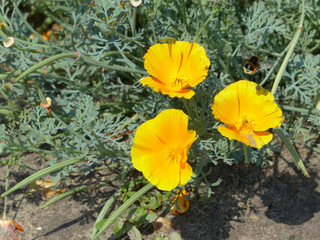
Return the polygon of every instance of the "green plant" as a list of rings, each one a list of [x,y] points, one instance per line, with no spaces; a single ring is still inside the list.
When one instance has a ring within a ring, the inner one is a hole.
[[[147,192],[153,188],[152,184],[147,185],[142,175],[137,173],[131,165],[130,152],[135,130],[144,122],[155,117],[162,110],[170,108],[182,109],[190,118],[190,129],[196,130],[198,139],[190,150],[188,158],[193,170],[193,175],[189,183],[193,189],[200,187],[205,183],[207,197],[211,196],[223,176],[214,176],[215,181],[211,182],[208,177],[216,164],[233,164],[240,161],[259,165],[269,162],[268,157],[281,150],[280,143],[275,141],[259,149],[251,148],[245,149],[237,142],[222,137],[216,129],[222,124],[214,118],[210,108],[217,93],[231,83],[241,79],[249,79],[270,90],[283,111],[284,121],[281,128],[274,130],[290,151],[304,174],[308,177],[308,172],[292,143],[302,143],[320,153],[319,146],[314,140],[318,137],[320,118],[319,98],[320,94],[319,53],[319,14],[318,1],[291,1],[287,0],[255,1],[155,0],[145,0],[139,7],[133,7],[128,0],[98,0],[93,3],[82,0],[61,1],[57,0],[13,0],[3,2],[0,6],[0,35],[3,43],[14,37],[14,43],[9,47],[0,44],[0,156],[10,155],[10,160],[0,161],[0,166],[7,167],[5,191],[1,196],[5,198],[4,216],[6,216],[7,195],[37,179],[50,174],[54,181],[62,180],[68,181],[70,174],[76,172],[85,175],[99,170],[103,161],[108,160],[108,169],[118,174],[94,187],[98,188],[120,179],[117,192],[107,200],[97,219],[91,238],[96,240],[108,226],[119,220],[114,230],[118,236],[130,230],[139,237],[139,227],[154,220],[158,209],[170,197],[170,193]],[[189,100],[171,98],[143,87],[138,80],[148,75],[144,68],[143,57],[149,47],[159,42],[172,42],[176,40],[196,42],[203,46],[211,63],[206,79],[194,88],[196,95]],[[15,165],[28,169],[28,163],[23,160],[23,153],[37,153],[47,161],[48,166],[43,169],[33,169],[34,173],[9,190],[10,168]],[[271,69],[260,69],[253,75],[248,76],[242,71],[246,58],[243,52],[261,56],[261,60],[272,64]],[[88,189],[85,185],[66,192],[44,204],[44,208],[63,198]],[[39,104],[47,97],[52,99],[50,113]],[[118,199],[124,203],[111,214],[113,203]],[[48,42],[44,34],[48,30],[53,31]],[[129,208],[128,212],[120,218],[121,214]]]

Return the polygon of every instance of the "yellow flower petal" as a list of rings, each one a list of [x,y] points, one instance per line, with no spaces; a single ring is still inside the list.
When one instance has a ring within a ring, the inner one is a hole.
[[[274,135],[266,131],[262,131],[247,133],[238,131],[234,128],[223,126],[222,126],[218,128],[218,131],[224,136],[231,140],[232,139],[245,143],[245,144],[259,149],[264,145],[268,144],[272,139]]]
[[[191,43],[184,41],[175,41],[177,42],[166,44],[156,44],[150,47],[144,57],[145,63],[145,68],[151,76],[140,80],[143,85],[147,85],[153,88],[154,91],[169,95],[171,97],[180,97],[191,98],[194,94],[194,92],[188,88],[193,87],[203,81],[207,75],[208,67],[210,66],[210,62],[203,47],[196,43]]]
[[[186,184],[190,180],[192,173],[192,168],[187,162],[187,157],[189,149],[192,144],[196,139],[196,132],[192,130],[188,130],[188,116],[181,111],[182,110],[170,109],[161,112],[157,117],[142,124],[137,130],[135,135],[131,152],[132,161],[133,165],[137,170],[142,171],[147,180],[162,190],[171,190],[179,184],[182,185]]]
[[[143,124],[137,129],[131,150],[132,161],[133,165],[137,170],[142,171],[141,160],[142,157],[146,155],[151,155],[166,148],[165,144],[158,138],[156,136],[156,128],[155,121],[149,120]]]
[[[230,139],[235,139],[245,143],[245,144],[259,148],[264,145],[270,142],[272,138],[272,133],[271,135],[264,131],[270,128],[279,127],[283,120],[281,110],[274,101],[273,95],[268,91],[257,85],[256,83],[245,80],[241,80],[232,84],[231,84],[215,96],[214,103],[211,108],[215,118],[223,122],[229,126],[229,128],[222,127],[221,133]]]
[[[160,154],[148,155],[144,156],[141,160],[143,167],[142,171],[145,178],[149,181],[154,185],[156,185],[158,189],[163,190],[171,190],[176,187],[179,183],[179,171],[180,165],[176,163],[171,163],[165,151],[164,153]]]
[[[186,162],[186,163],[180,165],[180,176],[179,185],[180,185],[184,186],[183,185],[187,184],[187,183],[191,178],[193,171],[190,165]]]
[[[196,140],[196,132],[192,130],[191,131],[187,130],[188,128],[188,117],[182,110],[173,109],[169,110],[162,111],[155,120],[157,126],[156,133],[158,137],[161,141],[167,145],[176,145],[178,142],[182,147],[187,147],[191,144]]]

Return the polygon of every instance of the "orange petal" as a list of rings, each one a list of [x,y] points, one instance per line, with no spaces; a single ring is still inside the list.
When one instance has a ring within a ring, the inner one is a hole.
[[[149,120],[138,127],[137,131],[136,131],[131,152],[132,161],[133,165],[137,170],[142,171],[141,160],[145,155],[152,154],[156,153],[163,150],[165,147],[164,143],[158,138],[156,136],[156,129],[155,122],[151,120]]]
[[[161,190],[169,191],[175,188],[179,183],[179,177],[180,165],[176,163],[170,163],[170,159],[168,159],[164,153],[160,154],[148,155],[144,156],[141,160],[142,171],[147,180]]]
[[[180,165],[181,170],[180,171],[180,178],[179,185],[180,185],[184,186],[183,185],[187,184],[187,182],[191,179],[193,171],[190,165],[186,162],[186,163]]]
[[[156,122],[157,127],[156,132],[157,136],[161,139],[162,142],[168,145],[172,145],[179,144],[185,148],[193,143],[196,139],[196,132],[192,130],[188,130],[188,116],[181,110],[175,109],[163,110],[157,117]]]
[[[228,89],[228,91],[224,91],[227,89],[224,89],[215,96],[214,101],[214,102],[211,108],[213,114],[216,119],[225,123],[229,125],[234,125],[242,120],[239,114],[240,113],[239,104],[237,96],[237,92],[233,89]]]
[[[167,85],[165,85],[155,77],[147,77],[140,79],[140,81],[145,87],[147,85],[153,89],[153,91],[168,95],[173,98],[175,97],[179,97],[179,98],[183,97],[187,99],[189,99],[196,93],[192,90],[187,88],[178,90],[174,90],[170,89]]]
[[[182,97],[186,99],[190,99],[195,93],[193,90],[186,88],[187,89],[182,89],[178,91],[168,91],[164,90],[160,91],[164,94],[168,94],[168,95],[173,98],[176,97],[180,98]]]
[[[152,87],[154,91],[169,95],[171,97],[184,97],[188,99],[192,97],[194,93],[189,87],[193,87],[203,81],[207,75],[208,69],[210,62],[206,55],[204,48],[196,43],[191,43],[184,41],[175,41],[177,42],[166,44],[156,44],[150,47],[144,57],[145,63],[145,68],[152,77],[141,79],[141,83],[145,86],[146,85]]]
[[[232,139],[242,142],[247,145],[260,149],[262,146],[267,144],[272,140],[273,136],[271,133],[264,131],[257,132],[255,131],[251,133],[247,133],[239,131],[235,128],[228,127],[224,126],[218,127],[218,131],[224,136],[231,140]]]
[[[148,85],[150,87],[156,92],[160,92],[160,89],[164,89],[165,87],[165,85],[160,81],[156,78],[154,77],[146,77],[141,79],[140,78],[140,83],[144,86]]]
[[[196,139],[196,132],[192,130],[188,130],[188,116],[180,110],[174,109],[169,109],[163,111],[154,118],[142,124],[137,130],[135,135],[131,152],[132,161],[133,165],[137,170],[142,171],[147,180],[162,190],[171,190],[179,184],[184,185],[190,180],[192,173],[192,169],[187,162],[189,148]]]
[[[183,56],[182,61],[180,64],[180,69],[179,71],[180,75],[184,76],[188,76],[189,79],[188,84],[192,87],[193,87],[197,85],[204,80],[207,75],[208,69],[210,65],[210,62],[203,47],[196,43],[190,43],[183,41],[179,41],[175,43],[181,50],[183,52]]]
[[[252,119],[252,128],[255,131],[264,131],[270,128],[279,127],[283,119],[281,110],[274,101],[273,95],[268,91],[258,86],[255,82],[251,82],[247,80],[241,80],[232,84],[231,84],[223,90],[217,94],[214,100],[214,104],[211,107],[214,117],[230,126],[240,126],[245,119]]]

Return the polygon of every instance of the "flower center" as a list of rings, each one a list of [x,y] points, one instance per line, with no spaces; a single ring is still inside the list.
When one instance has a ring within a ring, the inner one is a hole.
[[[184,76],[178,73],[177,76],[173,77],[172,76],[171,87],[174,89],[180,89],[185,88],[189,86],[188,81],[188,79]]]
[[[184,158],[184,151],[182,147],[180,146],[172,146],[172,147],[168,149],[168,155],[170,156],[168,156],[170,163],[180,163]]]
[[[238,126],[237,127],[238,130],[244,132],[251,133],[253,130],[253,124],[254,120],[249,116],[245,116],[242,121],[240,125]]]

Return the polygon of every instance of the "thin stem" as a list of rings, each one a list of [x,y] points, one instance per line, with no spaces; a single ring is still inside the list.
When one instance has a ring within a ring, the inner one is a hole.
[[[132,36],[135,37],[136,35],[136,19],[137,11],[137,7],[133,7],[133,13],[131,14],[130,21],[131,28],[132,32]]]
[[[193,119],[193,114],[190,108],[186,99],[185,98],[181,98],[183,103],[185,107],[189,117],[192,119]]]
[[[37,81],[34,82],[34,83],[36,87],[37,91],[42,103],[45,104],[46,101],[41,89],[40,89],[39,85]]]
[[[122,213],[127,209],[137,200],[143,195],[153,188],[155,186],[150,183],[144,187],[137,192],[133,195],[118,208],[109,218],[101,221],[97,224],[96,225],[99,230],[92,238],[92,240],[96,240],[104,231],[106,229],[115,221],[119,218]]]
[[[320,154],[320,149],[315,147],[310,144],[306,143],[305,146]]]
[[[299,25],[295,34],[290,44],[289,50],[288,51],[283,62],[282,63],[279,70],[274,82],[271,92],[272,95],[274,95],[276,91],[284,72],[289,61],[291,57],[295,47],[297,43],[301,33],[303,29],[302,24],[303,26],[304,17],[305,15],[304,0],[302,0],[302,2],[301,6],[302,10],[300,20]]]
[[[185,0],[182,0],[182,19],[185,26],[187,26],[186,15],[186,5]]]
[[[263,80],[259,85],[262,86],[263,86],[263,85],[269,78],[275,69],[276,67],[279,63],[281,59],[288,50],[291,45],[292,40],[288,45],[282,52],[278,58],[274,63],[272,67],[268,72],[264,79]]]
[[[205,14],[204,9],[202,3],[202,1],[198,1],[201,14],[201,19],[203,23],[205,20]]]
[[[11,33],[10,29],[6,23],[5,19],[1,13],[0,11],[0,22],[5,24],[3,25],[5,26],[3,26],[6,30],[10,32],[10,35]]]
[[[298,108],[293,106],[283,105],[278,105],[282,108],[286,110],[300,112],[302,114],[308,114],[306,115],[315,114],[320,114],[320,110],[314,109]]]
[[[47,207],[52,204],[60,200],[76,193],[84,191],[88,189],[94,190],[95,189],[99,188],[103,186],[105,186],[109,183],[112,182],[120,177],[120,174],[117,175],[97,185],[91,186],[83,186],[75,188],[69,191],[65,192],[61,194],[60,194],[52,199],[51,199],[44,204],[39,207],[41,208],[43,208]]]
[[[110,209],[112,205],[113,205],[116,200],[118,196],[120,196],[122,192],[121,187],[119,190],[112,195],[104,205],[97,218],[92,231],[91,236],[91,240],[95,236],[98,230],[97,231],[96,224],[98,223],[102,220]]]
[[[157,38],[154,25],[154,18],[150,21],[153,34],[154,44],[158,43],[157,42]]]
[[[248,149],[247,145],[243,143],[242,146],[243,144],[243,148],[245,160],[245,165],[248,166],[249,165],[248,156]]]
[[[215,14],[219,11],[219,8],[215,8],[213,5],[212,11],[209,17],[206,21],[202,26],[198,32],[194,39],[194,42],[197,42],[199,39],[202,32],[206,27],[210,21],[214,18]],[[200,0],[199,3],[201,6],[202,8],[201,2]]]
[[[60,59],[67,58],[77,58],[78,56],[78,54],[74,53],[61,53],[48,58],[34,65],[25,71],[14,80],[17,82],[18,82],[26,76],[44,66],[50,63]]]
[[[5,43],[6,42],[8,41],[8,37],[7,36],[1,29],[1,26],[0,28],[0,35],[3,39]]]
[[[2,89],[1,87],[0,92],[0,94],[7,100],[8,100],[8,96]]]
[[[82,59],[84,62],[92,65],[99,66],[105,68],[111,69],[113,70],[126,72],[142,74],[143,75],[147,75],[148,73],[146,71],[142,70],[134,69],[117,65],[110,65],[106,62],[96,62],[91,59],[91,58],[83,56]]]
[[[28,41],[23,40],[18,38],[14,38],[16,43],[17,42],[27,45],[36,46],[36,47],[49,49],[52,48],[48,45],[41,44]]]
[[[9,162],[7,166],[6,178],[5,185],[5,192],[7,192],[9,188],[8,189],[9,185],[9,181],[10,169],[12,165],[15,160],[15,155],[13,154],[10,158]],[[4,204],[3,215],[3,219],[7,218],[6,217],[7,207],[7,201],[8,197],[6,195],[4,198]]]
[[[247,43],[245,43],[245,47],[253,50],[257,50],[262,53],[266,53],[268,55],[276,57],[282,57],[283,55],[283,53],[276,53],[265,49],[259,48],[258,48]]]
[[[15,2],[16,1],[12,1],[13,6],[19,17],[24,23],[27,28],[36,36],[46,45],[48,45],[48,41],[47,43],[40,34],[28,23],[20,11]]]

